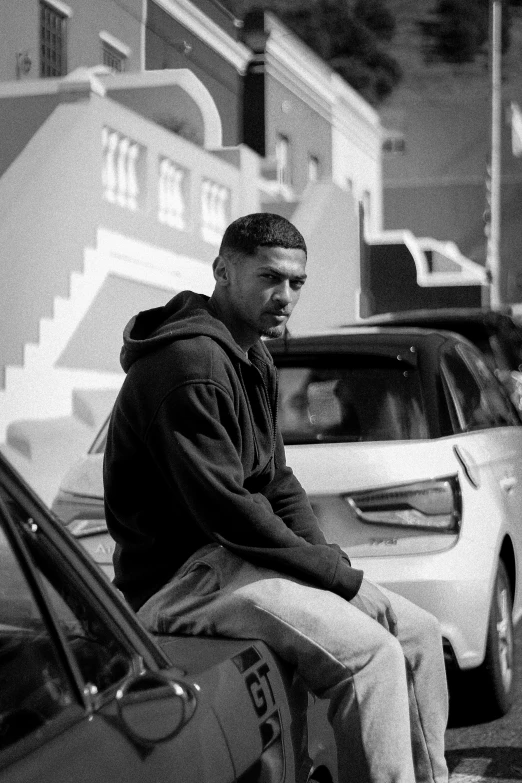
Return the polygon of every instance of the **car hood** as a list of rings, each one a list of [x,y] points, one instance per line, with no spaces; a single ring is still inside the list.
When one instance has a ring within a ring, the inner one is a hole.
[[[98,454],[88,454],[77,461],[68,471],[62,481],[60,487],[60,491],[89,498],[103,499],[104,494],[103,481],[103,453]]]

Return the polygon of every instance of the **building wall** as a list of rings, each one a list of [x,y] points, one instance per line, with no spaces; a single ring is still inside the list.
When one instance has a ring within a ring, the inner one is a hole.
[[[293,313],[288,326],[291,334],[305,333],[320,329],[336,328],[344,324],[353,323],[359,315],[360,279],[361,275],[360,254],[359,217],[357,206],[351,194],[333,183],[319,182],[309,186],[291,218],[306,240],[308,252],[307,273],[307,282],[302,291],[299,304]]]
[[[83,260],[83,247],[92,246],[95,240],[95,224],[101,192],[101,179],[98,167],[92,163],[100,159],[100,137],[93,127],[95,120],[85,107],[65,102],[57,105],[16,157],[0,180],[0,209],[2,216],[0,235],[5,256],[2,268],[2,289],[10,295],[3,296],[0,311],[0,332],[2,339],[0,366],[21,363],[24,343],[37,340],[40,318],[51,316],[55,297],[68,295],[71,271],[81,271]],[[17,106],[12,102],[10,114],[3,105],[1,113],[6,138],[17,129],[9,119],[17,114]],[[30,102],[27,98],[22,103],[29,114]],[[60,139],[60,145],[52,144],[53,139]]]
[[[173,15],[176,11],[175,4],[149,2],[148,6],[145,39],[145,66],[147,70],[156,70],[170,68],[189,68],[209,90],[216,104],[222,120],[224,145],[232,146],[240,143],[240,126],[242,87],[242,60],[235,63],[209,43],[207,38],[200,35]],[[246,66],[247,53],[244,49],[243,58]],[[236,29],[230,24],[231,31]]]
[[[381,125],[378,113],[273,15],[258,10],[246,16],[243,34],[245,42],[252,48],[253,54],[245,83],[244,114],[244,141],[266,158],[265,171],[275,181],[280,176],[277,152],[278,137],[283,136],[289,141],[290,191],[298,199],[309,184],[309,163],[311,156],[318,161],[317,180],[323,182],[332,181],[366,206],[368,229],[380,232],[382,225]]]
[[[333,75],[336,94],[333,117],[332,138],[332,179],[339,187],[347,190],[357,202],[363,204],[365,231],[370,232],[380,232],[383,227],[382,168],[382,129],[378,113],[368,104],[346,83],[339,77]]]
[[[471,182],[459,184],[440,183],[390,186],[385,188],[384,199],[385,228],[391,230],[406,227],[418,236],[429,236],[444,241],[454,241],[465,256],[484,265],[486,256],[486,238],[484,232],[483,214],[485,207],[485,191],[483,182],[475,183]]]
[[[123,45],[127,55],[126,70],[137,71],[142,68],[141,55],[143,0],[126,0],[125,5],[113,0],[68,0],[67,4],[59,1],[56,6],[59,10],[64,8],[69,11],[67,26],[67,72],[82,66],[91,67],[102,63],[102,44],[100,33],[107,33]],[[0,4],[0,81],[40,78],[39,13],[39,0],[3,0]],[[17,53],[27,54],[31,63],[28,73],[17,73]],[[48,4],[53,8],[53,0],[47,0]]]
[[[441,241],[452,240],[467,257],[482,264],[486,264],[487,242],[484,217],[487,206],[487,168],[491,147],[491,109],[487,86],[477,87],[471,83],[468,91],[444,94],[432,92],[423,96],[419,91],[398,92],[392,104],[380,113],[391,149],[383,156],[384,208],[384,229],[408,229],[418,236],[431,236]],[[513,157],[509,116],[509,100],[504,100],[502,115],[501,259],[502,269],[500,285],[502,298],[507,302],[522,301],[522,224],[520,220],[520,205],[522,201],[522,158]]]
[[[320,114],[292,89],[280,81],[278,77],[269,73],[265,82],[266,120],[266,154],[268,158],[275,158],[278,138],[283,135],[289,141],[289,166],[290,176],[289,183],[296,195],[300,195],[309,182],[308,173],[308,163],[311,155],[319,162],[319,178],[328,180],[332,177],[332,136],[330,119]]]

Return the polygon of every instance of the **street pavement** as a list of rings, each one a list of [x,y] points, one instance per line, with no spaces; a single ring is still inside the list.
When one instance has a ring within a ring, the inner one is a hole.
[[[456,725],[461,722],[450,716],[450,726],[446,733],[446,755],[450,772],[450,783],[480,783],[484,782],[499,783],[519,783],[522,779],[522,621],[517,626],[515,638],[516,652],[515,678],[516,682],[516,693],[514,705],[506,716],[493,721]],[[471,715],[477,717],[479,713],[479,703],[476,710],[472,705]],[[478,702],[481,694],[474,694]]]

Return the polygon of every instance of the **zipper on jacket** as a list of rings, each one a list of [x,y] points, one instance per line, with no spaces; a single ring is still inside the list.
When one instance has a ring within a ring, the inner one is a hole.
[[[242,368],[239,363],[237,367],[237,372],[243,392],[250,419],[253,436],[254,448],[256,463],[260,465],[260,449],[258,441],[254,419],[245,383],[243,377]],[[252,363],[251,367],[255,367]]]
[[[256,365],[252,364],[255,368],[261,378],[262,384],[266,399],[267,407],[269,413],[272,426],[271,439],[271,459],[274,457],[276,440],[277,413],[278,381],[278,377],[276,373],[274,375],[274,387],[275,395],[273,400],[271,399],[270,392],[262,372]],[[271,372],[268,368],[268,374]]]

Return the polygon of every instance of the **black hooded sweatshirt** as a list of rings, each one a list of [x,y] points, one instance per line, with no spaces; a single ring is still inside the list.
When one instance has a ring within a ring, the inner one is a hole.
[[[348,559],[337,545],[327,544],[303,489],[285,461],[284,446],[276,420],[277,376],[271,356],[261,340],[245,354],[221,320],[213,314],[208,297],[184,290],[162,307],[138,313],[126,326],[120,363],[127,374],[111,415],[104,462],[105,509],[108,528],[116,543],[114,559],[115,582],[135,611],[173,576],[186,559],[206,543],[217,542],[248,561],[298,578],[351,600],[359,589],[363,573],[351,567]]]

